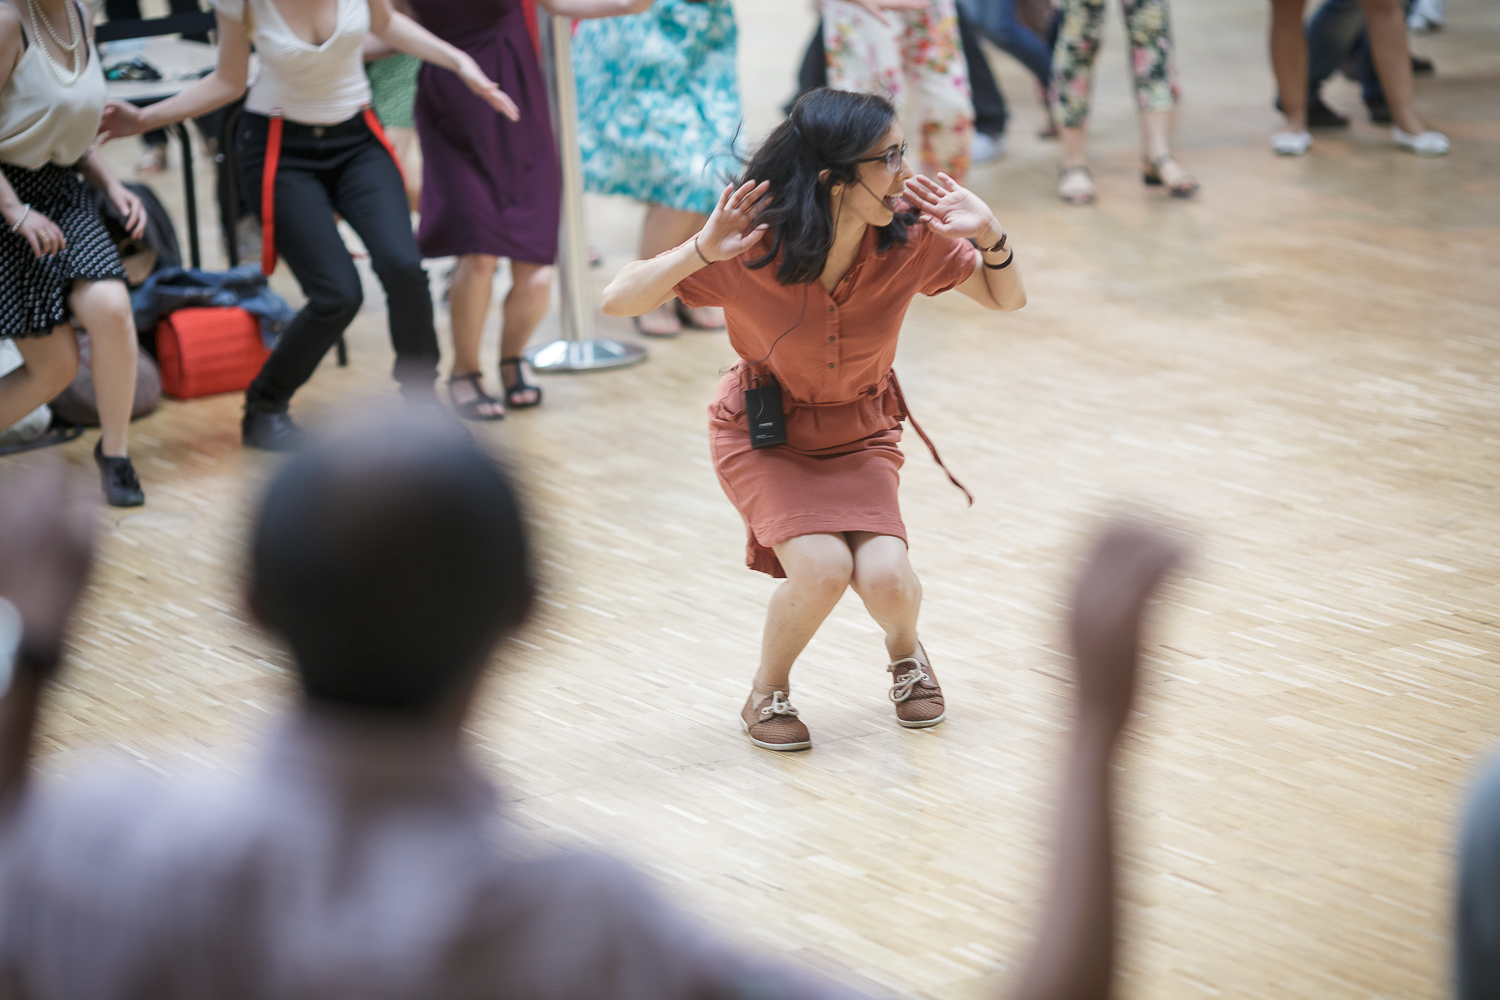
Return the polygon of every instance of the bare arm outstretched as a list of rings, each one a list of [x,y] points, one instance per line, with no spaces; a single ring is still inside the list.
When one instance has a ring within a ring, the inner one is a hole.
[[[42,686],[60,659],[68,623],[92,565],[97,504],[92,495],[70,476],[67,465],[59,461],[35,471],[10,470],[0,482],[0,595],[19,612],[21,627],[20,646],[13,665],[0,661],[0,729],[0,811],[9,808],[22,790]],[[0,656],[9,659],[10,649],[3,649]]]
[[[1109,529],[1098,542],[1075,590],[1071,628],[1076,684],[1076,717],[1058,820],[1053,878],[1037,945],[1025,968],[1013,1000],[1108,1000],[1113,986],[1116,900],[1113,842],[1113,758],[1134,697],[1140,629],[1146,601],[1179,557],[1179,548],[1165,537],[1139,526],[1121,525]]]

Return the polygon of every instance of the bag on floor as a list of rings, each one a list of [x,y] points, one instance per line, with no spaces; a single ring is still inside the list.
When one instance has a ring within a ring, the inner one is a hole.
[[[175,310],[156,325],[155,338],[164,391],[167,395],[181,399],[246,390],[271,352],[263,340],[260,321],[244,309],[237,307],[189,307]]]
[[[60,422],[82,427],[96,427],[100,425],[92,368],[89,338],[86,332],[78,332],[79,368],[72,383],[50,403],[55,418]],[[148,354],[140,353],[137,357],[134,397],[131,415],[132,420],[154,412],[158,405],[162,390],[161,375],[156,364]]]
[[[125,219],[103,192],[94,192],[94,198],[107,231],[116,246],[127,275],[127,285],[132,289],[138,287],[153,273],[164,268],[181,266],[181,252],[172,220],[153,190],[148,185],[127,182],[124,186],[142,200],[146,217],[144,234],[137,239],[128,232]]]
[[[258,319],[265,346],[270,348],[295,312],[279,295],[270,289],[258,263],[249,263],[221,272],[206,271],[198,269],[167,268],[153,274],[131,297],[138,331],[143,333],[156,329],[158,322],[179,309],[197,307],[239,307]]]

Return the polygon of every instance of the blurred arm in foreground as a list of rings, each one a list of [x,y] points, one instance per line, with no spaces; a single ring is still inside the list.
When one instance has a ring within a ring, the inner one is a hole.
[[[1058,821],[1052,885],[1036,948],[1022,975],[1016,1000],[1105,1000],[1113,985],[1116,901],[1113,841],[1113,759],[1134,698],[1140,631],[1146,602],[1179,557],[1179,549],[1163,536],[1142,527],[1118,524],[1103,534],[1075,588],[1070,629],[1076,682],[1076,712]]]

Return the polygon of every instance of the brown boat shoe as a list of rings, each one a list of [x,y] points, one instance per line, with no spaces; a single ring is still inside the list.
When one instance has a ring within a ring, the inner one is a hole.
[[[784,693],[779,690],[757,701],[753,690],[741,713],[742,728],[752,743],[761,748],[776,751],[792,751],[811,748],[810,733]]]
[[[888,695],[895,706],[898,723],[905,728],[926,728],[940,723],[946,716],[945,702],[941,690],[922,646],[919,641],[916,650],[912,655],[898,659],[888,665],[888,670],[892,673],[894,682]]]

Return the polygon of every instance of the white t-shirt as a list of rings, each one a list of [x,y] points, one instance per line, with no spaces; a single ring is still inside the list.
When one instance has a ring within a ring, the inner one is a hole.
[[[287,120],[314,125],[336,124],[355,116],[370,100],[370,89],[363,65],[362,44],[371,27],[368,0],[337,0],[336,30],[321,46],[314,46],[294,34],[273,0],[213,0],[214,9],[225,17],[244,24],[248,8],[252,30],[251,39],[259,57],[260,69],[249,89],[245,106],[248,111],[269,115],[278,109]]]

